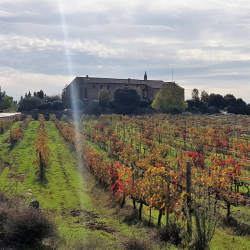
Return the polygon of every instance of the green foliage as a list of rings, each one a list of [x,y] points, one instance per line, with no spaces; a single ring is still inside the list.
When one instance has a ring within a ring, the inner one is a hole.
[[[11,97],[7,95],[3,96],[5,97],[2,97],[0,104],[0,107],[2,110],[7,109],[11,107],[12,107],[13,103],[13,97]]]
[[[232,106],[236,104],[236,97],[235,99],[234,95],[230,94],[228,94],[224,96],[224,98],[226,101],[228,106]]]
[[[188,103],[188,107],[189,109],[193,109],[195,106],[195,101],[193,99],[189,99],[185,101]]]
[[[105,108],[107,106],[109,99],[109,92],[106,90],[102,89],[99,91],[98,98],[100,107]]]
[[[99,101],[95,100],[93,100],[90,104],[89,109],[89,113],[95,115],[100,115],[101,113],[100,104],[99,106]]]
[[[52,109],[55,110],[64,110],[64,102],[60,101],[56,100],[58,101],[53,101],[52,106],[53,104]]]
[[[43,104],[38,107],[39,110],[51,110],[53,105],[52,104],[51,102],[47,102]]]
[[[31,111],[32,109],[36,109],[41,105],[42,101],[39,97],[26,97],[21,100],[20,99],[19,106],[19,111]]]
[[[124,88],[120,88],[116,89],[114,93],[115,105],[116,112],[122,114],[130,114],[134,112],[136,110],[140,103],[140,96],[137,91],[136,89],[127,87],[122,87]]]
[[[69,122],[69,118],[64,114],[61,118],[60,120],[65,123],[68,123]]]
[[[200,101],[199,100],[199,93],[198,89],[194,88],[192,92],[192,99],[196,102]]]
[[[45,95],[43,91],[44,90],[41,90],[37,92],[36,95],[38,98],[43,99]],[[29,91],[29,93],[30,93],[30,92]]]
[[[111,109],[115,109],[115,101],[113,98],[111,101],[110,99],[107,105],[107,107]]]
[[[210,96],[208,102],[208,106],[213,106],[218,109],[223,109],[227,107],[227,101],[222,97],[224,96],[217,94],[212,94],[214,93],[210,94]]]
[[[139,107],[143,108],[147,108],[149,105],[149,104],[148,100],[142,99],[140,102],[140,103]]]
[[[164,85],[157,94],[156,97],[157,98],[153,101],[152,106],[154,109],[159,110],[170,112],[175,110],[182,111],[186,108],[184,103],[183,96],[183,89],[176,85]]]
[[[66,91],[66,87],[69,85],[67,85],[63,88],[62,93],[62,100],[64,103],[66,109],[70,109],[72,106],[72,102],[71,97],[69,93],[69,92]]]
[[[79,110],[83,109],[83,102],[80,100],[76,100],[72,102],[71,108],[74,109]]]
[[[194,211],[195,225],[194,229],[195,236],[194,234],[195,240],[194,249],[204,250],[209,249],[209,246],[215,232],[215,229],[219,219],[219,215],[218,211],[214,211],[214,204],[208,205],[207,203],[205,206],[204,201],[203,203],[199,208],[195,208]]]
[[[48,95],[44,98],[46,102],[51,102],[51,103],[55,101],[60,101],[61,99],[59,95],[52,95],[48,96]]]
[[[200,97],[201,101],[206,102],[207,102],[209,98],[209,94],[205,91],[202,91],[201,94],[201,99]]]

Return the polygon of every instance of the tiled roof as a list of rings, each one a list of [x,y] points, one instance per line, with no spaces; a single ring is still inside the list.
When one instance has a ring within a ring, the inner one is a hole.
[[[80,81],[85,82],[91,84],[127,84],[128,86],[131,85],[143,85],[145,84],[153,88],[159,89],[164,85],[177,85],[176,83],[170,82],[166,82],[159,80],[147,80],[129,79],[124,79],[106,78],[87,77],[76,77],[74,81],[76,80],[78,82]]]

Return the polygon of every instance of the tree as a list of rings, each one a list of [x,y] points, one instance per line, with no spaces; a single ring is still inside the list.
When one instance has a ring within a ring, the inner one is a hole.
[[[192,99],[186,100],[187,104],[188,102],[188,107],[189,109],[193,109],[195,106],[195,101]]]
[[[122,114],[130,114],[134,112],[136,110],[140,103],[140,96],[135,88],[123,87],[124,88],[120,88],[116,89],[114,93],[115,105],[116,112]]]
[[[71,97],[68,91],[66,91],[66,89],[68,85],[67,85],[63,88],[62,93],[62,100],[64,103],[64,107],[67,109],[72,107],[72,102]]]
[[[2,98],[6,95],[5,91],[3,92],[2,93],[0,88],[0,104],[2,100]]]
[[[246,110],[246,104],[241,98],[237,98],[239,99],[236,99],[235,110],[236,108],[235,113],[238,114],[245,114]]]
[[[90,103],[89,108],[89,114],[94,115],[100,115],[101,113],[99,102],[100,101],[94,100]]]
[[[206,102],[208,102],[209,96],[209,95],[206,91],[202,91],[201,94],[201,101]]]
[[[7,95],[6,95],[1,99],[0,106],[2,110],[7,109],[11,107],[12,107],[13,103],[13,97],[11,97]]]
[[[230,94],[228,94],[224,96],[224,98],[226,101],[228,106],[234,106],[236,103],[236,97],[235,99],[234,95]]]
[[[193,99],[197,102],[199,102],[199,93],[198,89],[194,88],[192,92],[192,99]]]
[[[26,97],[21,100],[20,99],[19,106],[19,111],[31,111],[33,109],[37,109],[39,105],[40,106],[42,102],[40,98],[36,97]]]
[[[100,107],[105,108],[107,106],[109,99],[109,92],[106,90],[102,89],[99,91],[98,98]]]
[[[30,90],[27,96],[30,97],[31,97],[31,93]]]
[[[60,95],[48,95],[46,96],[44,95],[45,102],[48,102],[61,101]]]
[[[213,106],[218,109],[223,109],[227,107],[227,103],[223,97],[222,95],[212,93],[212,95],[211,93],[208,101],[208,106]]]
[[[183,96],[183,89],[176,85],[164,85],[157,94],[155,99],[152,104],[152,107],[156,109],[157,110],[168,111],[173,111],[175,110],[182,111],[186,108],[184,103]]]
[[[41,90],[37,92],[37,96],[41,99],[45,98],[44,97],[44,94],[43,90]]]
[[[53,110],[64,110],[64,103],[62,101],[56,100],[52,102],[53,108]]]

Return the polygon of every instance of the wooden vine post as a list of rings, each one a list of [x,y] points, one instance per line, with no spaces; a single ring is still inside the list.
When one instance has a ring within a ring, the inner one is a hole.
[[[168,230],[169,222],[169,211],[170,195],[169,191],[171,180],[170,176],[168,174],[167,179],[167,204],[166,208],[167,206],[166,219],[166,230]]]
[[[191,208],[191,163],[192,162],[188,161],[186,163],[186,181],[187,203],[187,208],[188,212],[187,221],[187,231],[191,240],[192,236],[192,225]]]

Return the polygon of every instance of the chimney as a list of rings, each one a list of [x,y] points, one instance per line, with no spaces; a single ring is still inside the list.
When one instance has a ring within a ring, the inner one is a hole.
[[[87,75],[86,74],[86,79],[89,80],[89,76]]]
[[[130,83],[130,78],[128,78],[128,83]]]
[[[144,76],[144,81],[147,81],[147,77],[146,70]]]

